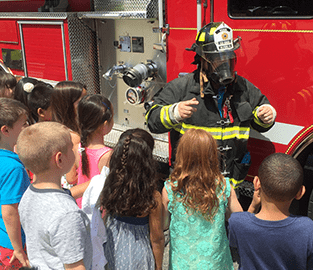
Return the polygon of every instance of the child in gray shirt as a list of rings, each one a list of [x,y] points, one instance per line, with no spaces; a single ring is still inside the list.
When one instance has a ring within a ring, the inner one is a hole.
[[[50,269],[64,269],[87,270],[91,269],[92,251],[89,220],[82,210],[79,209],[74,199],[64,191],[61,186],[61,176],[68,172],[74,164],[75,157],[72,148],[71,137],[67,127],[55,122],[45,122],[35,124],[23,130],[18,139],[17,146],[17,151],[21,160],[28,169],[33,172],[36,177],[35,181],[26,191],[23,196],[19,205],[19,212],[22,226],[26,235],[26,242],[27,252],[31,266],[37,267],[41,270]]]

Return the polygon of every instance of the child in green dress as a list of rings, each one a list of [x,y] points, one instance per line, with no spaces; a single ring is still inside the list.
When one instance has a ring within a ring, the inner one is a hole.
[[[206,131],[199,129],[189,129],[181,138],[178,144],[174,169],[169,180],[165,182],[165,187],[163,188],[162,197],[165,215],[164,219],[166,224],[170,221],[170,256],[169,269],[233,269],[233,264],[226,232],[225,223],[225,215],[227,206],[230,212],[242,211],[242,208],[237,199],[236,195],[227,178],[224,178],[220,172],[217,145],[213,137]]]

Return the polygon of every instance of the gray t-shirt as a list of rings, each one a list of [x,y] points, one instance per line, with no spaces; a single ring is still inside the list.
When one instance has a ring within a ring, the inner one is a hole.
[[[50,269],[64,269],[64,264],[73,264],[83,259],[87,270],[91,269],[92,257],[92,249],[89,220],[85,213],[78,207],[73,197],[72,197],[62,190],[52,189],[36,189],[31,184],[24,194],[19,205],[19,211],[21,223],[26,235],[26,247],[29,260],[32,267],[37,267],[41,270]]]

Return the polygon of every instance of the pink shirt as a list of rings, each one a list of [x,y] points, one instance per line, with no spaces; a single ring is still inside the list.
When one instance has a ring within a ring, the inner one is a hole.
[[[89,177],[88,177],[82,173],[82,160],[80,157],[79,165],[77,169],[78,176],[78,180],[77,184],[81,184],[86,182],[90,180],[93,176],[100,174],[100,172],[98,168],[98,164],[101,157],[105,154],[112,149],[108,147],[102,147],[104,148],[97,149],[93,149],[85,148],[89,164]],[[79,207],[80,209],[82,205],[82,198],[78,198],[76,201]],[[80,156],[81,158],[81,152],[80,154],[79,152]]]

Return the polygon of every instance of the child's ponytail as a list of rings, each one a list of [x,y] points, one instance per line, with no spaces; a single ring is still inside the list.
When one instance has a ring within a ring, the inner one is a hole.
[[[89,177],[89,165],[87,156],[86,149],[88,143],[88,139],[92,133],[96,131],[100,125],[103,125],[105,121],[111,121],[113,116],[112,105],[110,101],[102,95],[98,94],[94,94],[92,95],[88,95],[81,99],[78,105],[78,118],[81,136],[81,145],[82,167],[82,173],[88,177]]]

